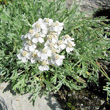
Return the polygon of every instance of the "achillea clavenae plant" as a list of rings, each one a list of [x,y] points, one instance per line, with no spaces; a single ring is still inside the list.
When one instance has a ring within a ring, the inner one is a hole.
[[[104,18],[97,18],[93,19],[92,17],[86,17],[84,13],[78,10],[78,6],[74,4],[68,10],[66,5],[65,0],[58,0],[51,2],[46,1],[48,0],[13,0],[11,4],[10,2],[5,6],[0,6],[0,81],[7,81],[11,83],[13,90],[19,93],[31,93],[34,101],[38,95],[47,94],[50,92],[57,92],[64,85],[70,89],[80,90],[89,86],[87,85],[98,86],[99,82],[100,74],[103,74],[105,79],[109,82],[110,80],[108,74],[104,72],[101,66],[100,62],[108,59],[109,55],[107,50],[110,46],[109,39],[107,38],[107,34],[104,34],[104,30],[109,26],[103,23]]]

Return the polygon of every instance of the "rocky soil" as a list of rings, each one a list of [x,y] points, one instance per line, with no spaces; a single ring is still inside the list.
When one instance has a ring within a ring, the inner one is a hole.
[[[17,94],[12,91],[11,87],[12,86],[7,84],[9,83],[1,83],[0,86],[0,110],[62,110],[60,104],[59,104],[54,96],[50,95],[48,97],[44,96],[41,97],[43,98],[37,97],[34,107],[32,104],[28,99],[30,95],[31,94],[19,95]]]
[[[110,0],[66,0],[68,5],[68,7],[73,3],[71,2],[76,1],[77,4],[80,5],[81,10],[83,11],[87,11],[91,12],[100,8],[110,8]]]

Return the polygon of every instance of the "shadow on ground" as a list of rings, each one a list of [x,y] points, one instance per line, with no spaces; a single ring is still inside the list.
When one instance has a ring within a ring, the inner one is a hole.
[[[16,95],[16,91],[15,93],[12,89],[11,83],[10,83],[4,88],[3,92],[4,92],[11,91],[9,92],[13,95]]]
[[[0,98],[0,110],[8,110],[8,109],[4,100],[1,96]]]

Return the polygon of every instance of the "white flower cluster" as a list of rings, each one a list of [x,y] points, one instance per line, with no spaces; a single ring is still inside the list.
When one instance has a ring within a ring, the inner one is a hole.
[[[66,57],[63,55],[59,55],[59,54],[62,50],[66,49],[66,52],[69,53],[72,51],[73,51],[75,45],[73,41],[74,39],[67,35],[61,37],[61,40],[59,40],[59,36],[63,28],[63,25],[65,24],[58,22],[60,21],[53,22],[53,20],[48,18],[41,19],[41,17],[39,20],[32,25],[32,29],[25,35],[20,38],[23,40],[23,48],[21,49],[19,54],[17,55],[18,59],[22,60],[22,62],[28,62],[26,61],[30,60],[32,64],[33,63],[39,62],[40,65],[39,68],[40,71],[45,71],[49,70],[49,65],[53,65],[58,66],[62,65],[63,61],[63,59]]]

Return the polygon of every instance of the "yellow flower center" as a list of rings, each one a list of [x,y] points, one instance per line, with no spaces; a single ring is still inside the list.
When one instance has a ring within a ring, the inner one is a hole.
[[[59,26],[59,23],[57,22],[55,22],[55,26]]]
[[[56,49],[52,48],[52,52],[55,53],[56,53]]]
[[[51,40],[53,36],[51,35],[50,35],[47,37]]]
[[[68,45],[71,49],[72,48],[72,44],[70,43],[68,43]]]
[[[22,56],[24,56],[25,57],[27,53],[28,52],[24,51],[22,52]]]
[[[40,24],[38,22],[35,26],[36,28],[40,28]]]
[[[32,56],[35,57],[37,56],[37,53],[33,52]]]
[[[59,55],[57,54],[55,57],[55,59],[59,59]]]
[[[45,49],[42,50],[43,53],[47,53],[47,50]]]
[[[49,18],[46,18],[45,21],[48,22],[49,22]]]
[[[53,43],[48,44],[51,46],[49,47],[53,47],[54,46]]]
[[[33,34],[34,32],[33,28],[32,30],[31,28],[29,31],[30,34]]]
[[[71,37],[69,35],[65,35],[66,39],[67,38]]]
[[[32,41],[29,40],[28,43],[30,45],[32,45]]]
[[[56,26],[55,23],[52,23],[52,26]]]
[[[34,35],[36,36],[34,37],[38,37],[37,38],[41,35],[38,33]]]
[[[58,44],[61,45],[62,44],[62,40],[59,40]]]
[[[44,60],[42,63],[43,66],[46,66],[47,64],[48,63]]]

